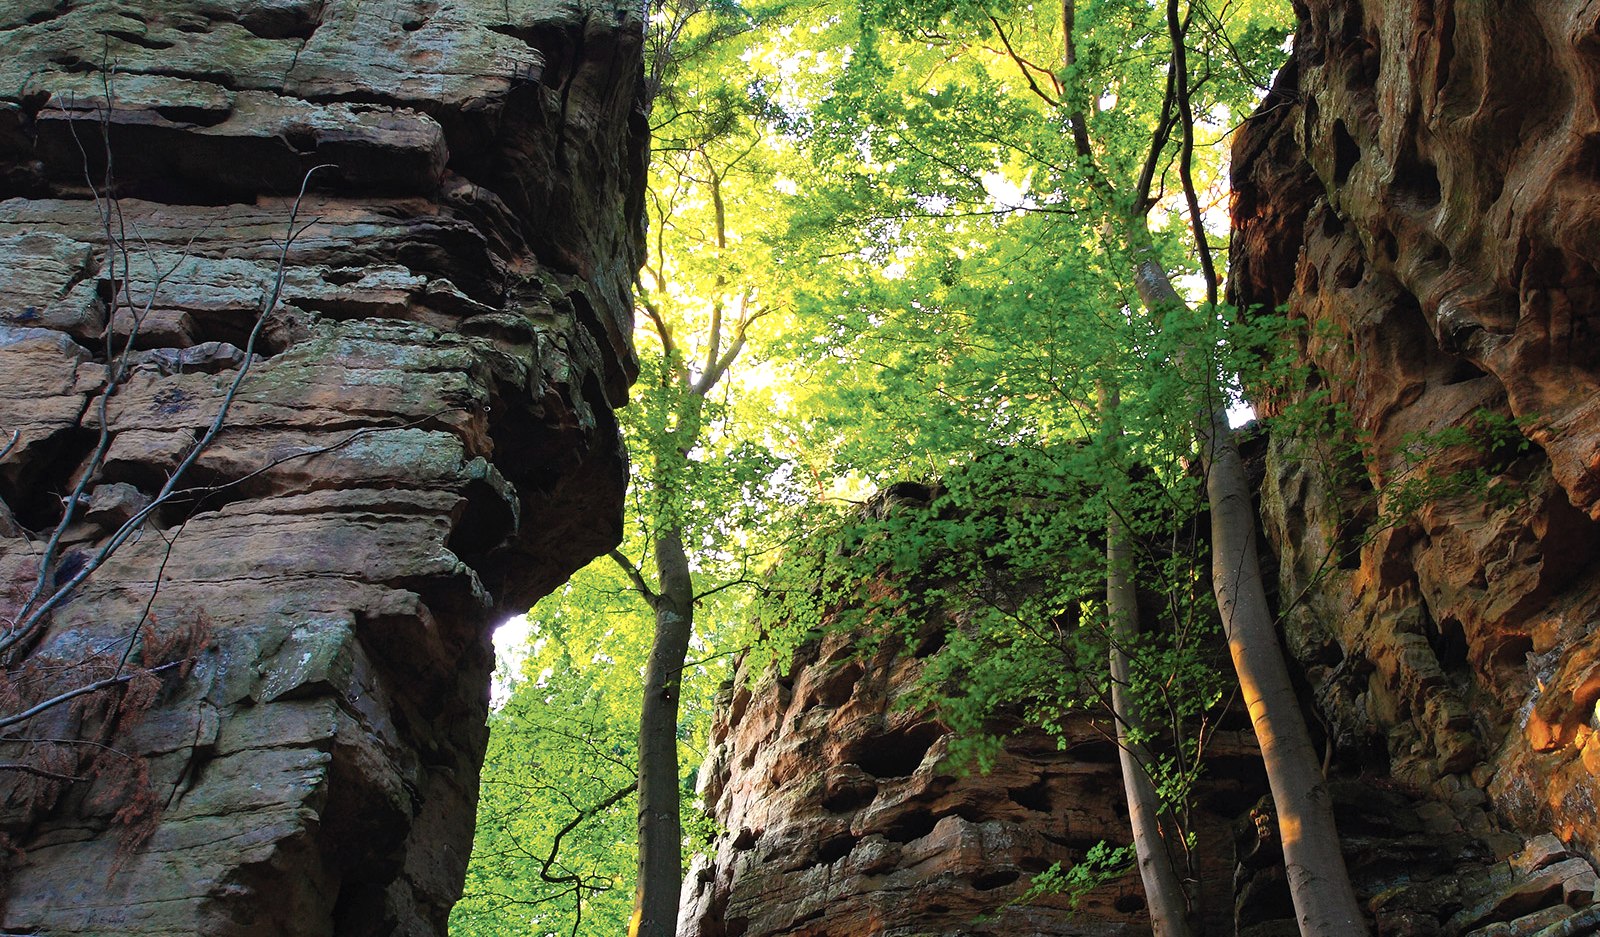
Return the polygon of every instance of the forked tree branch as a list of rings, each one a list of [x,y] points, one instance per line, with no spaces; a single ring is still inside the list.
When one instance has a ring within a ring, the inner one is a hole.
[[[50,612],[140,530],[152,514],[173,499],[178,485],[189,469],[209,447],[224,426],[232,404],[251,368],[255,346],[266,323],[276,308],[286,279],[288,255],[295,240],[306,228],[297,228],[299,212],[313,174],[323,168],[333,168],[331,164],[320,164],[307,171],[291,208],[286,234],[279,251],[273,283],[247,340],[241,364],[224,396],[218,411],[205,432],[173,470],[154,499],[122,524],[90,559],[50,596],[40,602],[36,595],[29,600],[14,627],[0,639],[0,655],[6,654],[20,642],[30,637],[42,624]],[[73,501],[99,465],[92,461],[80,482]],[[106,400],[114,388],[108,388],[101,398],[102,421],[105,419]],[[47,573],[47,564],[41,564],[40,584]],[[59,524],[52,542],[58,542],[63,526]],[[103,458],[104,450],[103,445],[97,449],[96,456]]]
[[[622,569],[627,575],[633,587],[653,610],[661,600],[659,596],[649,585],[645,580],[639,568],[624,554],[618,549],[613,549],[607,553]]]

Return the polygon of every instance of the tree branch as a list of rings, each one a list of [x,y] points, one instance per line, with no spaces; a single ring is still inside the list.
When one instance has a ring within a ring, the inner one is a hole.
[[[1166,16],[1173,54],[1171,73],[1174,79],[1178,122],[1181,132],[1182,140],[1178,169],[1189,211],[1196,247],[1207,288],[1207,302],[1214,309],[1218,301],[1218,275],[1204,228],[1203,217],[1192,173],[1192,163],[1194,144],[1193,109],[1191,104],[1185,40],[1189,22],[1179,17],[1178,0],[1167,0]]]
[[[23,773],[46,779],[71,783],[87,781],[86,777],[53,772],[30,765],[19,763],[0,763],[0,771],[7,771]]]
[[[548,857],[544,859],[540,873],[540,878],[547,883],[581,885],[583,877],[573,874],[553,876],[549,872],[558,858],[561,841],[563,837],[597,814],[613,806],[635,791],[637,784],[635,780],[616,790],[601,802],[580,812],[556,833]]]
[[[11,716],[0,718],[0,728],[5,728],[25,721],[35,715],[76,698],[111,686],[126,683],[139,674],[123,674],[97,681],[64,692]],[[192,662],[192,657],[182,660],[174,661],[141,672],[155,674]]]
[[[988,17],[1003,45],[1007,54],[1017,66],[1032,92],[1052,108],[1059,108],[1061,104],[1060,100],[1052,97],[1039,87],[1032,74],[1033,70],[1037,66],[1032,66],[1016,52],[998,19],[990,13]]]
[[[660,600],[659,595],[649,587],[638,567],[633,564],[619,549],[612,549],[608,554],[623,570],[627,575],[633,587],[644,599],[653,610]]]

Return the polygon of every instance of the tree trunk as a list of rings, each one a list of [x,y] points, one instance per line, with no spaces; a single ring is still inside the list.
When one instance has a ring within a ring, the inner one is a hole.
[[[629,932],[632,937],[672,937],[675,933],[681,883],[680,779],[677,730],[682,673],[692,629],[693,615],[692,581],[680,530],[672,527],[657,536],[655,548],[661,590],[655,600],[655,633],[645,673],[639,745],[638,870],[634,913]]]
[[[1136,593],[1132,572],[1133,556],[1127,527],[1114,508],[1107,514],[1107,610],[1110,628],[1110,666],[1112,703],[1122,776],[1137,862],[1143,884],[1153,937],[1189,937],[1188,903],[1161,826],[1162,809],[1147,767],[1154,763],[1143,740],[1144,726],[1138,703],[1130,687],[1130,666],[1126,648],[1139,633]],[[1111,421],[1120,402],[1115,389],[1101,389],[1101,417]],[[1176,828],[1168,828],[1167,835],[1176,835]]]
[[[1364,937],[1368,931],[1348,875],[1333,818],[1330,799],[1287,668],[1264,591],[1256,545],[1256,519],[1242,463],[1222,403],[1208,404],[1199,421],[1200,450],[1210,504],[1214,589],[1233,663],[1262,754],[1277,814],[1289,886],[1302,937]],[[1160,264],[1148,255],[1138,263],[1137,282],[1142,301],[1155,316],[1185,306]]]

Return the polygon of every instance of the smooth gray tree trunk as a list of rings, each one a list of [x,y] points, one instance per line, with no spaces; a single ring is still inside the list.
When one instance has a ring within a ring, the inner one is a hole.
[[[1366,937],[1368,930],[1348,875],[1318,754],[1313,746],[1294,691],[1265,594],[1256,544],[1256,518],[1243,466],[1222,402],[1212,401],[1199,421],[1200,450],[1210,506],[1214,589],[1230,652],[1261,750],[1277,814],[1288,882],[1302,937]],[[1145,306],[1157,317],[1186,305],[1159,263],[1147,255],[1137,266],[1137,286]]]
[[[629,933],[635,937],[671,937],[675,934],[682,873],[678,740],[677,735],[682,674],[693,625],[693,596],[691,574],[680,531],[674,528],[657,535],[655,546],[660,591],[655,600],[655,633],[646,668],[640,723],[638,793],[638,876],[634,914]]]
[[[1174,865],[1173,856],[1162,830],[1163,811],[1148,768],[1154,761],[1143,739],[1145,727],[1141,710],[1130,685],[1130,664],[1127,648],[1138,638],[1139,628],[1132,545],[1127,527],[1113,505],[1107,516],[1107,611],[1110,629],[1110,666],[1112,703],[1120,763],[1138,869],[1140,873],[1153,937],[1189,937],[1191,931],[1188,920],[1188,899]],[[1101,417],[1113,421],[1119,400],[1116,389],[1101,389]],[[1165,835],[1178,835],[1176,828],[1168,828]]]

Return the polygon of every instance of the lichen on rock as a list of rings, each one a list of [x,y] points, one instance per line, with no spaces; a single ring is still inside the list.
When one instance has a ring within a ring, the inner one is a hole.
[[[120,526],[144,511],[230,398],[226,419],[165,504],[62,603],[27,648],[30,660],[66,666],[127,643],[143,623],[208,622],[209,640],[187,679],[166,681],[154,706],[113,747],[142,766],[159,821],[135,849],[118,840],[118,795],[103,781],[68,786],[50,803],[16,796],[21,777],[0,771],[0,829],[21,851],[7,859],[0,930],[60,934],[443,934],[470,849],[491,657],[487,632],[619,539],[626,464],[613,415],[635,374],[629,293],[641,233],[644,149],[638,9],[634,5],[185,0],[139,9],[107,2],[8,4],[0,22],[0,344],[0,430],[18,439],[0,460],[0,564],[9,590],[30,581],[67,494],[88,471],[84,508],[64,530],[55,571],[101,552]],[[63,705],[0,738],[6,762],[27,756],[18,736],[73,738],[104,726]],[[130,366],[108,396],[108,337]]]

